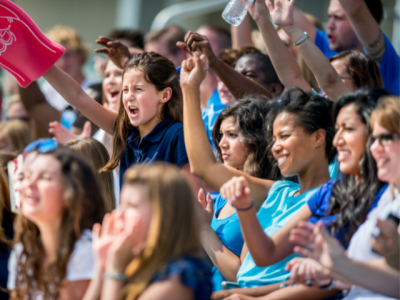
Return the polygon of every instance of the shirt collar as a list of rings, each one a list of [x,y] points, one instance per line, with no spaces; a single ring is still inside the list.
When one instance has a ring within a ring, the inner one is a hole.
[[[165,119],[156,125],[154,129],[148,134],[144,137],[143,136],[142,140],[146,140],[147,142],[156,143],[160,141],[163,137],[166,131],[174,122],[172,119]],[[138,130],[136,128],[129,137],[127,142],[136,140],[139,134]]]

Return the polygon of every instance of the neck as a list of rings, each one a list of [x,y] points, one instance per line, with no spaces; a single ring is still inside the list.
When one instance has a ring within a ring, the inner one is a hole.
[[[38,224],[39,229],[40,233],[41,242],[42,242],[45,254],[44,260],[45,262],[51,260],[55,259],[57,248],[59,236],[59,228],[60,228],[59,224],[54,224],[54,222],[51,224]]]
[[[142,139],[147,135],[155,128],[157,124],[161,122],[161,120],[159,117],[155,117],[145,124],[141,125],[138,126],[138,130],[140,134],[140,138]]]
[[[397,189],[398,190],[400,191],[400,175],[396,180],[395,179],[393,183],[394,185]]]
[[[320,163],[313,163],[303,172],[299,174],[300,194],[302,194],[308,191],[318,187],[327,182],[331,179],[329,172],[329,166],[328,162],[325,157],[313,160]]]

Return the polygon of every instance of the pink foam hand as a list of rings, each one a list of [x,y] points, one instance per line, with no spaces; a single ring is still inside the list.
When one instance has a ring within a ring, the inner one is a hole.
[[[12,74],[22,87],[26,87],[32,82],[36,80],[46,73],[55,62],[63,55],[65,50],[62,46],[51,41],[45,36],[31,18],[18,6],[8,0],[0,0],[0,66]]]

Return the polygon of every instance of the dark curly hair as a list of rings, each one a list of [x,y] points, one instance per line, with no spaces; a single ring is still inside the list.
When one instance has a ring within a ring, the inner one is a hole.
[[[173,63],[168,59],[161,55],[153,52],[144,52],[136,55],[130,60],[123,72],[122,77],[122,81],[126,72],[132,69],[142,71],[144,75],[145,80],[153,85],[157,91],[162,91],[168,87],[172,89],[172,95],[169,101],[164,104],[163,109],[160,116],[162,120],[170,118],[176,122],[183,123],[183,97],[181,88],[178,79],[178,74]],[[123,94],[121,91],[120,96],[120,104],[113,137],[113,152],[109,162],[101,171],[111,171],[117,167],[121,158],[125,151],[127,137],[136,129],[131,124],[129,118],[122,101]]]
[[[370,151],[370,140],[368,140],[364,153],[359,163],[360,173],[356,181],[356,176],[343,174],[342,179],[333,186],[328,215],[332,215],[337,214],[337,219],[329,227],[333,235],[340,230],[346,229],[346,233],[343,238],[343,242],[348,242],[356,230],[366,219],[368,213],[372,205],[376,194],[383,185],[379,180],[377,176],[377,168],[376,163]],[[333,109],[333,119],[335,123],[341,109],[349,105],[354,105],[361,122],[366,125],[367,129],[366,135],[371,136],[371,129],[369,125],[371,115],[377,104],[378,99],[382,96],[391,94],[385,90],[380,88],[362,88],[354,93],[343,95],[335,102]]]
[[[63,199],[64,207],[58,236],[61,237],[58,242],[55,261],[44,270],[42,264],[45,254],[38,226],[21,214],[17,215],[15,223],[15,231],[14,244],[21,244],[23,249],[17,263],[16,294],[14,299],[31,299],[38,286],[44,293],[44,299],[59,299],[60,291],[65,285],[68,261],[73,251],[75,243],[85,229],[91,230],[95,223],[101,223],[106,211],[105,203],[94,169],[77,153],[71,149],[59,146],[52,151],[45,154],[37,153],[37,155],[50,155],[54,157],[60,162],[64,183],[64,190]]]
[[[311,134],[320,129],[322,129],[326,132],[325,143],[325,149],[326,157],[329,163],[333,162],[336,156],[336,150],[333,146],[333,139],[335,134],[335,130],[331,115],[332,109],[332,102],[327,100],[323,97],[311,93],[307,93],[300,89],[294,87],[286,90],[280,97],[277,103],[269,113],[267,127],[266,129],[269,142],[268,147],[268,152],[271,162],[273,162],[273,172],[277,173],[279,169],[273,156],[271,150],[274,142],[273,131],[273,123],[278,115],[285,112],[296,116],[296,126],[302,127],[307,133]]]
[[[213,128],[213,140],[218,156],[218,161],[223,162],[222,157],[221,150],[219,146],[219,142],[221,139],[220,128],[222,123],[226,118],[233,117],[236,121],[238,133],[240,140],[248,150],[249,154],[244,164],[244,172],[255,177],[267,179],[273,179],[270,170],[270,165],[267,154],[267,142],[265,128],[266,117],[273,103],[265,98],[257,96],[249,96],[236,102],[225,108],[218,117]]]

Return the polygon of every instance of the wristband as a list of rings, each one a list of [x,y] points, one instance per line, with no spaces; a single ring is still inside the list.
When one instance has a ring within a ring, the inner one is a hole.
[[[336,279],[334,279],[332,278],[330,283],[326,285],[318,287],[320,288],[318,289],[327,290],[332,290],[336,284]]]
[[[123,274],[121,273],[104,273],[102,277],[104,279],[113,279],[124,282],[125,283],[129,282],[129,278]]]
[[[241,209],[243,208],[238,208],[232,204],[231,205],[238,211],[247,211],[253,208],[254,206],[254,202],[252,198],[251,200],[251,205],[247,208]]]
[[[299,46],[301,44],[309,38],[309,34],[306,32],[304,32],[305,35],[298,41],[295,43],[295,46]]]

